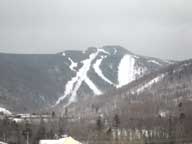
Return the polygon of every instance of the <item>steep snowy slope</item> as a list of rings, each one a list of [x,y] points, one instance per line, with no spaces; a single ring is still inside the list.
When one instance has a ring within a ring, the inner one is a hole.
[[[65,85],[64,94],[63,96],[59,97],[55,104],[55,106],[63,102],[65,106],[77,101],[86,95],[90,95],[92,96],[96,95],[100,95],[110,90],[115,88],[119,88],[143,76],[144,75],[157,70],[160,68],[170,64],[166,61],[160,60],[158,59],[140,56],[134,54],[123,48],[119,46],[105,46],[102,48],[90,48],[86,51],[81,54],[86,56],[86,58],[79,60],[76,59],[71,56],[70,52],[66,51],[61,54],[70,61],[69,67],[72,71],[76,71],[75,75],[71,77]]]

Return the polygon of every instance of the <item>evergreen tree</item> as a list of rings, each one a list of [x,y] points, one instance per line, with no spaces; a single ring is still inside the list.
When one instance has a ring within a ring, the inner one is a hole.
[[[101,130],[103,126],[101,116],[98,116],[96,123],[96,128],[99,132]]]
[[[120,119],[118,114],[115,114],[115,115],[113,119],[113,125],[115,128],[119,128],[120,123]]]
[[[53,111],[51,115],[52,117],[53,120],[56,116],[55,112]]]

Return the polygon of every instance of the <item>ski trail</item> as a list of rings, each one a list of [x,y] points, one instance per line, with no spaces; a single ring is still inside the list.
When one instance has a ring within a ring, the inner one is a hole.
[[[64,95],[58,98],[58,100],[57,100],[55,105],[57,105],[67,97],[70,96],[70,97],[69,101],[67,105],[68,105],[76,101],[76,97],[78,89],[79,89],[83,82],[84,80],[86,84],[92,89],[95,94],[101,94],[101,92],[87,76],[87,74],[90,69],[92,62],[96,57],[97,56],[99,51],[96,52],[90,55],[88,59],[86,59],[83,61],[82,62],[83,66],[80,68],[75,77],[74,77],[69,81],[67,83],[65,89]]]

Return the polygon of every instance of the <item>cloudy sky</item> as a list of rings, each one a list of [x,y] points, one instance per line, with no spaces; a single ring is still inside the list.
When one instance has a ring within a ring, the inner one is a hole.
[[[68,49],[85,49],[90,46],[100,47],[104,45],[120,45],[134,52],[139,54],[169,59],[181,59],[192,58],[192,0],[0,0],[0,52],[25,53],[56,53]]]

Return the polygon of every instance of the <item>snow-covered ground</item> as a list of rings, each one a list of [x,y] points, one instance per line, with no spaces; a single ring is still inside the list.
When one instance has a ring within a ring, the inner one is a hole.
[[[91,65],[93,61],[97,56],[99,52],[99,51],[96,52],[91,54],[88,59],[86,59],[81,62],[83,65],[79,70],[76,75],[76,76],[71,79],[66,85],[64,95],[60,97],[57,101],[55,105],[57,105],[62,101],[68,96],[70,96],[70,97],[69,101],[67,105],[68,105],[76,101],[76,97],[78,89],[79,89],[83,82],[85,82],[89,87],[95,94],[102,94],[102,93],[96,86],[89,78],[87,75],[87,74],[90,69]]]
[[[4,108],[0,107],[0,113],[2,113],[6,115],[11,115],[12,113],[8,110]]]
[[[77,93],[80,88],[81,88],[82,84],[86,84],[89,88],[94,94],[95,95],[99,95],[103,93],[95,83],[88,76],[88,72],[93,69],[98,76],[103,80],[109,84],[114,86],[117,88],[119,88],[130,83],[131,82],[142,76],[147,70],[148,72],[148,66],[145,66],[145,62],[144,64],[142,60],[139,60],[140,56],[128,53],[124,55],[120,55],[121,59],[119,65],[117,66],[118,72],[117,71],[118,84],[114,84],[109,78],[108,79],[102,71],[101,65],[103,61],[112,55],[115,55],[118,51],[118,50],[114,48],[114,53],[111,53],[102,48],[98,48],[98,49],[90,54],[89,57],[79,62],[75,62],[72,58],[68,57],[68,59],[70,62],[69,68],[77,74],[73,77],[66,83],[64,93],[61,97],[58,98],[54,106],[55,106],[62,102],[64,99],[69,98],[68,105],[72,103],[77,101]],[[148,87],[153,83],[157,81],[159,79],[155,79],[136,90],[139,92]],[[153,63],[157,65],[162,65],[160,61],[153,59],[148,59],[147,62],[149,63]],[[78,66],[78,63],[80,63],[83,65],[78,70],[74,69]],[[67,54],[63,54],[64,57]],[[109,65],[110,67],[110,62]]]
[[[56,140],[40,140],[39,144],[81,144],[81,143],[75,140],[71,137],[65,137],[67,138],[63,138]]]
[[[121,87],[127,84],[136,79],[136,74],[140,73],[139,72],[136,68],[135,65],[135,58],[131,55],[128,54],[126,55],[122,58],[118,68],[118,79],[119,83],[117,87]]]
[[[20,123],[24,121],[24,119],[20,118],[14,118],[11,120],[17,123]]]
[[[75,63],[70,57],[67,59],[71,62],[70,66],[69,66],[72,71],[76,71],[75,68],[77,67],[77,63]]]
[[[0,141],[0,144],[7,144],[7,143]]]

